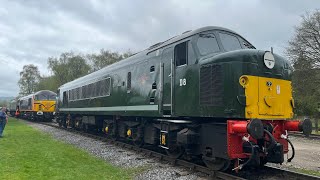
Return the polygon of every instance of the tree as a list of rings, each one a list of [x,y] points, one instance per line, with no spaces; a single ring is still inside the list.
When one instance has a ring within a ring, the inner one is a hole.
[[[99,54],[93,54],[87,55],[88,59],[92,62],[92,67],[93,71],[96,71],[105,67],[108,65],[112,64],[126,58],[131,56],[133,53],[129,50],[126,52],[122,54],[117,53],[119,52],[114,52],[107,50],[101,49]]]
[[[20,88],[20,94],[23,95],[27,95],[35,92],[36,87],[39,81],[40,75],[40,71],[39,73],[38,67],[32,64],[27,65],[23,66],[23,70],[20,73],[20,79],[18,82],[18,84]]]
[[[305,61],[309,61],[312,66],[315,67],[319,68],[320,66],[320,11],[318,10],[313,13],[314,14],[306,13],[306,14],[302,16],[302,21],[300,25],[295,28],[295,34],[293,38],[289,43],[289,47],[287,49],[287,53],[290,59],[294,62],[299,59],[300,56],[303,55]]]
[[[75,79],[83,76],[88,74],[90,72],[91,68],[84,57],[80,55],[76,55],[72,52],[68,52],[66,53],[62,53],[59,58],[50,57],[48,60],[49,68],[52,72],[57,84],[57,87],[63,84],[71,81]]]
[[[53,76],[48,76],[40,77],[40,79],[36,89],[36,91],[45,90],[52,90],[50,91],[56,92],[59,86],[56,80],[55,76],[51,75]]]
[[[313,13],[307,13],[302,16],[302,21],[300,25],[295,28],[295,33],[293,38],[289,41],[289,45],[286,49],[286,53],[289,59],[292,63],[294,69],[292,77],[292,83],[294,92],[293,94],[296,101],[297,110],[298,115],[307,115],[311,116],[317,113],[316,109],[318,101],[320,103],[320,11],[317,10]]]
[[[8,105],[8,101],[4,100],[0,100],[0,107],[7,107]]]

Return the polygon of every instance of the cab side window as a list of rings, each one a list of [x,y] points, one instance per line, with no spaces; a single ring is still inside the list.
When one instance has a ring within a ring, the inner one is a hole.
[[[208,33],[206,34],[199,34],[199,37],[197,41],[197,46],[201,55],[206,55],[212,53],[219,52],[220,50],[220,49],[218,45],[217,41],[214,34],[212,33]]]
[[[188,41],[181,43],[175,46],[175,51],[174,49],[175,57],[175,65],[177,66],[181,66],[187,64],[188,58]]]
[[[233,35],[225,33],[223,33],[219,32],[220,39],[223,46],[226,51],[231,51],[239,49],[242,49],[241,45],[237,37]]]

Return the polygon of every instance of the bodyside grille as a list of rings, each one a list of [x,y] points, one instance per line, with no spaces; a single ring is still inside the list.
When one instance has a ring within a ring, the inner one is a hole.
[[[207,66],[202,66],[200,70],[200,105],[213,106],[222,106],[223,104],[223,83],[222,70],[221,65],[205,65]]]

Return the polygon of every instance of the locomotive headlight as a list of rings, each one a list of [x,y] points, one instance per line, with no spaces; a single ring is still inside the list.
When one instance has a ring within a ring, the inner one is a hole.
[[[249,82],[249,78],[246,76],[241,76],[239,79],[239,81],[240,85],[244,87],[245,89],[246,84],[247,86]]]
[[[274,67],[275,63],[275,59],[273,53],[269,51],[266,51],[264,55],[264,62],[265,66],[269,69],[272,69]]]

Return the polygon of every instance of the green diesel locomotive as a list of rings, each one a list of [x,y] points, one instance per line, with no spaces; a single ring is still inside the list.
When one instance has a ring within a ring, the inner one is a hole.
[[[188,31],[180,35],[154,45],[145,50],[119,62],[63,85],[58,90],[57,114],[59,125],[78,129],[102,131],[108,136],[130,141],[138,146],[151,145],[164,149],[170,156],[185,158],[189,160],[200,159],[209,167],[215,170],[223,170],[233,166],[236,171],[245,165],[262,165],[268,162],[277,163],[284,163],[284,154],[289,152],[287,131],[304,131],[307,135],[311,130],[311,124],[309,120],[303,121],[292,121],[294,104],[290,78],[292,70],[288,61],[270,51],[256,50],[254,46],[238,34],[228,29],[219,27],[205,27],[192,31]]]

